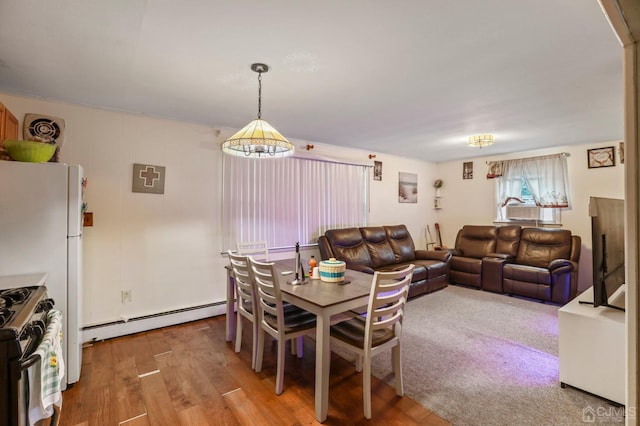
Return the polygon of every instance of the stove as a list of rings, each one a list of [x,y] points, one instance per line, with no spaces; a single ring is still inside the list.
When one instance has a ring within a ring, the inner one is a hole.
[[[28,358],[37,348],[46,330],[46,313],[53,308],[55,302],[47,297],[47,290],[45,286],[27,286],[0,290],[0,425],[22,425],[26,417],[26,409],[21,394],[27,380],[26,370],[32,361]]]

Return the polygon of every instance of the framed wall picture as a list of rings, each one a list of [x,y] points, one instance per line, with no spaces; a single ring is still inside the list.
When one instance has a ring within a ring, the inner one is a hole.
[[[382,162],[380,161],[374,161],[374,167],[373,178],[374,180],[381,181],[382,179]]]
[[[463,179],[473,179],[473,162],[464,162],[463,165]]]
[[[159,194],[164,194],[165,178],[165,172],[166,170],[164,166],[159,166],[143,164],[133,164],[132,188],[132,192]]]
[[[398,197],[399,203],[417,203],[418,189],[418,178],[417,174],[399,172],[399,188]]]
[[[607,147],[592,149],[587,150],[588,156],[588,168],[593,168],[608,167],[615,166],[615,149],[612,145],[611,147]]]

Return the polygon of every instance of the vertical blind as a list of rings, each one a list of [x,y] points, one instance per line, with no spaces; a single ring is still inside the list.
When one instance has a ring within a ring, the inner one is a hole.
[[[368,209],[368,166],[296,158],[254,159],[224,155],[223,160],[222,251],[235,247],[237,242],[266,240],[271,248],[294,246],[297,241],[302,245],[314,244],[327,229],[366,225]]]

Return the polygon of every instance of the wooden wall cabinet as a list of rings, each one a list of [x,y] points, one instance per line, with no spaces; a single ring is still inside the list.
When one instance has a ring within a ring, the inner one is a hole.
[[[2,140],[9,139],[18,140],[18,133],[19,123],[17,118],[12,114],[10,110],[0,103],[0,160],[8,160],[10,159],[3,145]]]

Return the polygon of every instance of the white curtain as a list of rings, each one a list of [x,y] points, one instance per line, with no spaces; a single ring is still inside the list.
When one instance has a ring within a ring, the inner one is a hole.
[[[504,162],[501,177],[499,177],[499,188],[497,200],[500,206],[504,206],[512,200],[516,200],[521,201],[523,168],[523,160],[510,160]]]
[[[570,207],[568,174],[566,156],[561,154],[547,156],[501,161],[502,172],[498,179],[496,195],[496,203],[497,221],[507,220],[505,206],[513,201],[522,202],[522,180],[524,179],[536,205],[541,208],[566,208]]]
[[[297,241],[302,245],[314,244],[326,229],[366,225],[368,209],[368,166],[293,158],[265,159],[254,159],[225,155],[223,159],[223,204],[222,209],[223,251],[235,247],[237,241],[251,241],[266,240],[271,248],[294,246]]]
[[[528,159],[523,162],[523,175],[532,194],[535,201],[536,205],[542,208],[566,208],[570,206],[569,193],[569,187],[566,155],[554,155],[556,156],[541,157]]]

